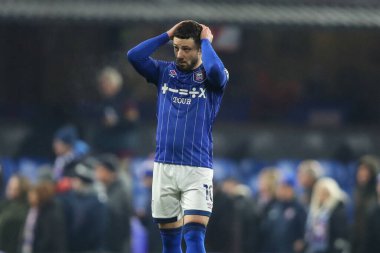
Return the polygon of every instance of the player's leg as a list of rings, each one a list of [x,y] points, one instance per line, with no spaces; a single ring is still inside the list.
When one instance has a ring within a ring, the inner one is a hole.
[[[182,239],[182,235],[183,219],[180,219],[180,220],[176,222],[166,223],[158,223],[159,227],[163,245],[163,253],[180,253],[182,252],[181,245]]]
[[[187,248],[186,253],[204,253],[206,252],[204,244],[205,240],[206,229],[212,209],[213,201],[212,190],[213,192],[212,185],[213,171],[207,168],[193,167],[189,167],[181,169],[186,173],[181,181],[183,182],[180,187],[182,191],[181,202],[182,207],[184,210],[184,222],[183,233]]]
[[[206,231],[206,227],[208,223],[209,217],[205,216],[195,215],[185,215],[184,220],[183,232],[186,244],[187,249],[186,252],[189,253],[201,253],[206,252],[205,246],[204,244]]]
[[[163,253],[181,253],[182,229],[183,224],[182,211],[180,204],[180,194],[176,186],[175,182],[172,181],[173,169],[170,165],[159,163],[155,163],[153,173],[152,198],[152,214],[154,221],[158,224],[160,231],[163,247]]]

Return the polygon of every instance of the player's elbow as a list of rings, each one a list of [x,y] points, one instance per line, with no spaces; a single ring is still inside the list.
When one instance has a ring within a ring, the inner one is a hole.
[[[134,62],[136,59],[136,55],[133,49],[130,49],[127,53],[127,58],[129,62]]]
[[[210,69],[209,80],[210,78],[211,83],[222,88],[224,87],[227,81],[227,78],[225,74],[224,73],[224,68],[220,68],[219,66],[215,64]]]

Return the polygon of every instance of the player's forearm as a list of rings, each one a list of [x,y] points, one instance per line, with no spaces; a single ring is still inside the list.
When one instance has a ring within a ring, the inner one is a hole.
[[[140,64],[149,61],[149,57],[161,46],[169,41],[169,37],[167,33],[163,33],[163,34],[147,40],[139,44],[133,48],[128,51],[127,56],[128,60],[133,64]]]
[[[224,87],[227,82],[227,75],[226,75],[224,66],[222,62],[212,47],[210,41],[206,39],[202,39],[202,61],[208,78],[212,84],[222,87]]]

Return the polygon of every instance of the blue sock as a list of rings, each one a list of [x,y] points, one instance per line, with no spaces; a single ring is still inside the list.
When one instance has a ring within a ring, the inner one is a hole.
[[[206,252],[204,244],[205,238],[206,228],[203,224],[197,223],[187,223],[189,224],[185,224],[183,228],[186,245],[187,248],[186,253],[206,253]]]
[[[181,245],[182,237],[182,227],[178,227],[180,228],[168,229],[160,229],[161,237],[163,245],[163,253],[182,253]]]

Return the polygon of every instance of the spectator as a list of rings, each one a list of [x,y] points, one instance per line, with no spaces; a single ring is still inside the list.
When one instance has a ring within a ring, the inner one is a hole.
[[[158,227],[154,222],[151,213],[152,186],[153,178],[153,156],[151,158],[145,161],[142,166],[143,172],[143,184],[146,190],[147,195],[145,204],[143,210],[138,211],[138,216],[142,224],[145,228],[147,233],[148,241],[147,245],[148,249],[147,252],[152,253],[162,252],[162,246],[161,239]]]
[[[323,172],[323,169],[321,165],[318,161],[314,160],[303,160],[299,165],[297,171],[297,179],[299,184],[303,191],[300,197],[300,202],[305,206],[303,207],[308,208],[310,206],[312,191],[313,193],[313,188],[318,179],[322,176]]]
[[[268,212],[268,214],[263,222],[264,230],[266,233],[261,236],[265,237],[268,243],[263,247],[261,252],[290,253],[298,253],[303,251],[304,245],[303,239],[304,235],[304,229],[306,221],[306,212],[296,198],[295,191],[295,180],[294,175],[284,173],[279,182],[276,192],[277,201],[272,205]]]
[[[215,191],[215,199],[219,200],[214,202],[216,205],[213,210],[214,219],[211,219],[208,225],[208,237],[206,241],[207,246],[210,251],[227,253],[240,252],[242,253],[247,252],[257,252],[257,219],[252,198],[251,190],[246,186],[239,183],[236,179],[228,178],[221,183],[220,188]]]
[[[307,246],[305,251],[308,253],[345,253],[349,252],[350,247],[348,239],[348,222],[345,204],[347,199],[346,195],[334,179],[328,177],[319,179],[314,188],[311,203],[309,210],[306,228],[306,234],[305,238]]]
[[[69,174],[68,169],[72,164],[76,162],[88,151],[86,146],[83,142],[79,140],[77,131],[75,127],[71,125],[66,125],[59,129],[58,129],[54,136],[53,143],[53,150],[56,157],[53,167],[53,179],[57,181],[61,180],[65,175]],[[77,149],[78,145],[81,148]]]
[[[27,194],[29,185],[29,181],[25,178],[21,176],[15,175],[9,179],[6,190],[6,200],[0,204],[0,251],[7,252],[18,252],[18,247],[19,239],[21,235],[22,228],[28,211]]]
[[[367,229],[366,245],[364,249],[366,253],[375,253],[380,252],[380,198],[380,174],[378,174],[377,179],[377,200],[375,205],[371,208],[368,216],[367,225]]]
[[[263,252],[266,247],[273,243],[264,235],[268,234],[266,223],[265,221],[269,218],[269,212],[274,204],[276,203],[276,190],[278,185],[279,175],[277,168],[271,167],[267,167],[262,169],[259,175],[258,182],[258,192],[255,198],[255,205],[257,209],[259,223],[259,227],[258,238],[259,236],[258,244],[259,252]]]
[[[213,196],[214,201],[213,210],[213,219],[210,219],[207,230],[206,247],[210,252],[215,252],[226,253],[230,252],[232,241],[233,235],[232,235],[230,219],[232,219],[231,205],[233,207],[233,201],[225,191],[226,185],[225,187],[226,182],[222,182],[218,183],[215,183],[214,187]],[[227,184],[236,184],[236,180],[227,179]]]
[[[379,171],[379,161],[376,157],[367,155],[363,157],[359,160],[356,177],[356,186],[354,190],[354,220],[352,232],[352,253],[369,253],[364,249],[366,240],[368,228],[366,226],[366,221],[368,218],[368,213],[371,207],[376,204],[377,199],[376,192],[376,176]]]
[[[109,252],[130,252],[130,239],[131,235],[130,224],[130,219],[132,215],[132,204],[130,192],[126,188],[125,184],[118,178],[118,169],[117,158],[112,155],[104,155],[99,158],[95,168],[95,172],[96,178],[106,187],[107,201],[106,203],[108,216],[107,222],[105,245],[105,249]]]
[[[103,248],[104,244],[106,220],[107,217],[105,205],[99,201],[92,184],[94,179],[93,172],[85,163],[78,163],[75,167],[73,175],[71,179],[72,190],[64,193],[60,197],[64,208],[67,227],[68,248],[69,252],[93,252],[91,253],[100,252]]]
[[[278,185],[279,175],[277,168],[271,167],[266,167],[268,168],[263,168],[260,173],[258,179],[258,192],[255,198],[256,199],[256,203],[260,215],[265,215],[265,214],[273,201],[274,203],[275,199],[276,191]]]
[[[30,207],[27,216],[23,230],[21,246],[21,253],[62,253],[66,252],[66,236],[64,216],[61,207],[54,199],[55,192],[53,183],[47,181],[45,182],[40,182],[29,190],[28,195],[28,199]]]
[[[99,128],[95,137],[95,144],[98,152],[108,152],[120,155],[129,155],[133,153],[133,149],[136,144],[135,137],[135,131],[139,116],[139,112],[135,103],[128,97],[126,92],[123,88],[123,80],[121,74],[116,69],[109,67],[105,67],[101,72],[98,79],[99,91],[101,96],[100,111]]]

